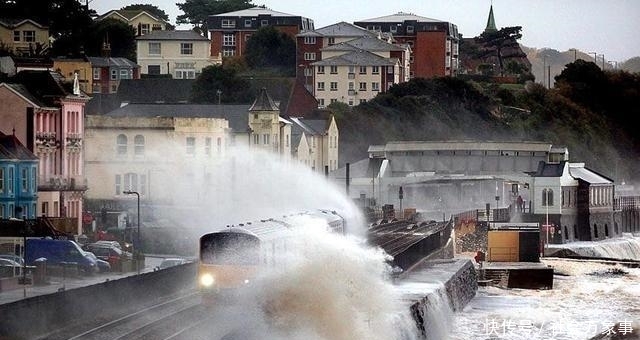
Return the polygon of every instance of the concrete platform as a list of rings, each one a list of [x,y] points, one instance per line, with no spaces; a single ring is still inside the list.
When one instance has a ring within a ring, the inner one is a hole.
[[[478,282],[482,285],[493,285],[505,288],[542,289],[553,289],[553,281],[554,269],[542,263],[528,262],[484,262],[478,270],[479,274]]]

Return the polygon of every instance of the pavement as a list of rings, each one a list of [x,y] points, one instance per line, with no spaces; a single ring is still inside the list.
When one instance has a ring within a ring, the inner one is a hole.
[[[128,272],[116,272],[96,273],[92,275],[82,275],[75,277],[69,277],[49,276],[47,284],[12,285],[7,288],[5,284],[0,291],[0,304],[6,304],[28,298],[41,295],[56,293],[62,290],[67,290],[101,283],[112,280],[115,280],[130,276],[137,275],[136,271]],[[154,271],[155,267],[157,267],[165,257],[176,257],[174,256],[150,255],[146,255],[145,260],[145,267],[141,269],[141,273]]]

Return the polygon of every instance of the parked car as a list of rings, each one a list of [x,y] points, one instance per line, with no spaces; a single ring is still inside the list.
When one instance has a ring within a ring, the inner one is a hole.
[[[117,248],[122,249],[122,248],[119,242],[115,241],[101,240],[99,240],[95,242],[92,244],[97,245],[103,245],[112,246]]]
[[[91,252],[85,250],[85,254],[95,259],[99,270],[99,272],[110,272],[111,270],[111,266],[109,262],[101,259],[97,258],[95,254]]]
[[[128,252],[122,250],[112,245],[103,244],[97,243],[92,243],[85,246],[86,250],[93,253],[99,259],[106,261],[110,264],[111,268],[115,270],[122,270],[122,260],[132,260],[132,254]]]
[[[24,260],[21,256],[12,254],[0,254],[0,258],[9,259],[14,261],[20,264],[20,265],[24,265]]]
[[[21,276],[22,274],[22,265],[21,265],[17,262],[7,258],[0,258],[0,277],[6,277]]]
[[[75,263],[79,266],[81,270],[87,273],[95,273],[98,269],[96,261],[85,253],[79,245],[73,241],[69,240],[41,239],[27,239],[26,244],[25,260],[28,265],[35,265],[35,261],[40,258],[47,258],[47,265],[60,265],[64,263]]]
[[[185,264],[191,261],[188,260],[183,258],[166,258],[161,261],[160,265],[156,267],[156,270],[159,270],[171,267],[178,265]]]

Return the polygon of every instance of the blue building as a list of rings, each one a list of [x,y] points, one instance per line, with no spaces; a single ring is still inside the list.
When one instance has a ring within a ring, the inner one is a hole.
[[[37,191],[38,158],[20,142],[16,136],[12,135],[6,135],[0,131],[0,219],[14,218],[27,219],[36,219]]]

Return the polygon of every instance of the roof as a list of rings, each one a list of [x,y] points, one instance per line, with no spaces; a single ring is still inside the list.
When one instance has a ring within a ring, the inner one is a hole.
[[[380,22],[397,23],[395,22],[401,23],[405,21],[431,22],[443,22],[443,21],[435,19],[420,16],[410,13],[398,12],[398,13],[386,16],[379,17],[368,19],[360,20],[356,22],[368,22],[373,23]]]
[[[317,29],[313,31],[306,31],[299,34],[301,36],[307,35],[307,33],[315,33],[315,35],[318,35],[330,37],[350,37],[369,36],[374,37],[378,36],[374,33],[358,26],[343,21],[338,23],[330,25]]]
[[[0,159],[26,160],[29,161],[37,161],[39,158],[35,155],[21,143],[15,135],[6,135],[0,131]]]
[[[168,40],[183,41],[187,40],[192,41],[209,41],[209,39],[192,30],[157,30],[148,33],[141,36],[136,37],[136,40]]]
[[[47,106],[55,107],[56,98],[64,97],[70,94],[60,82],[61,80],[58,73],[53,71],[31,70],[25,70],[17,73],[14,79],[14,81],[23,85],[29,93]]]
[[[190,101],[192,87],[195,83],[195,79],[152,78],[144,78],[142,79],[124,79],[120,81],[117,93],[118,100],[122,102],[135,103],[186,103]]]
[[[406,141],[390,142],[385,145],[385,152],[402,151],[413,151],[436,150],[498,150],[521,151],[548,152],[552,146],[551,143],[532,141],[520,141],[516,142],[464,140],[451,140],[449,141]]]
[[[47,29],[49,27],[40,24],[37,22],[33,20],[29,19],[24,19],[4,18],[0,18],[0,25],[9,28],[13,28],[18,27],[26,23],[30,23],[38,27],[43,29]]]
[[[36,107],[43,107],[45,106],[39,99],[34,96],[28,91],[26,87],[20,84],[4,83],[0,83],[0,87],[6,87],[27,101],[32,105]]]
[[[593,171],[585,167],[583,163],[569,163],[569,172],[572,177],[583,180],[591,184],[613,184],[612,180]]]
[[[388,66],[395,65],[397,59],[384,58],[377,55],[368,51],[358,50],[341,55],[324,59],[323,60],[312,63],[312,65],[318,65],[322,66],[335,65],[339,66],[348,65],[363,65],[384,66]]]
[[[117,67],[121,68],[125,67],[132,68],[138,68],[139,66],[134,62],[126,58],[120,57],[108,57],[110,58],[102,57],[87,57],[92,67]]]
[[[252,105],[249,109],[249,111],[280,111],[278,106],[269,95],[264,87],[262,87],[257,97]]]
[[[248,113],[249,105],[226,105],[204,104],[129,104],[104,114],[105,116],[116,117],[164,117],[187,118],[223,118],[229,120],[229,127],[238,132],[243,132],[247,130],[248,126]]]
[[[280,12],[274,11],[270,9],[261,7],[255,7],[246,9],[230,12],[213,15],[212,16],[224,17],[233,16],[241,17],[252,16],[287,16],[296,17],[298,16]]]
[[[491,4],[490,9],[489,16],[487,22],[486,29],[485,27],[485,32],[496,32],[497,30],[495,22],[493,10],[492,6]]]
[[[564,161],[557,163],[548,163],[543,161],[539,161],[537,172],[532,176],[537,177],[561,177],[563,174],[566,162]]]
[[[102,20],[109,16],[113,13],[115,13],[128,21],[130,21],[136,17],[144,13],[145,14],[157,21],[166,22],[162,19],[157,17],[146,11],[142,9],[137,9],[139,10],[112,10],[96,18],[96,20]]]
[[[321,50],[324,51],[331,51],[354,50],[379,51],[403,51],[406,49],[397,45],[389,43],[376,37],[369,36],[365,36],[348,41],[326,47]]]

